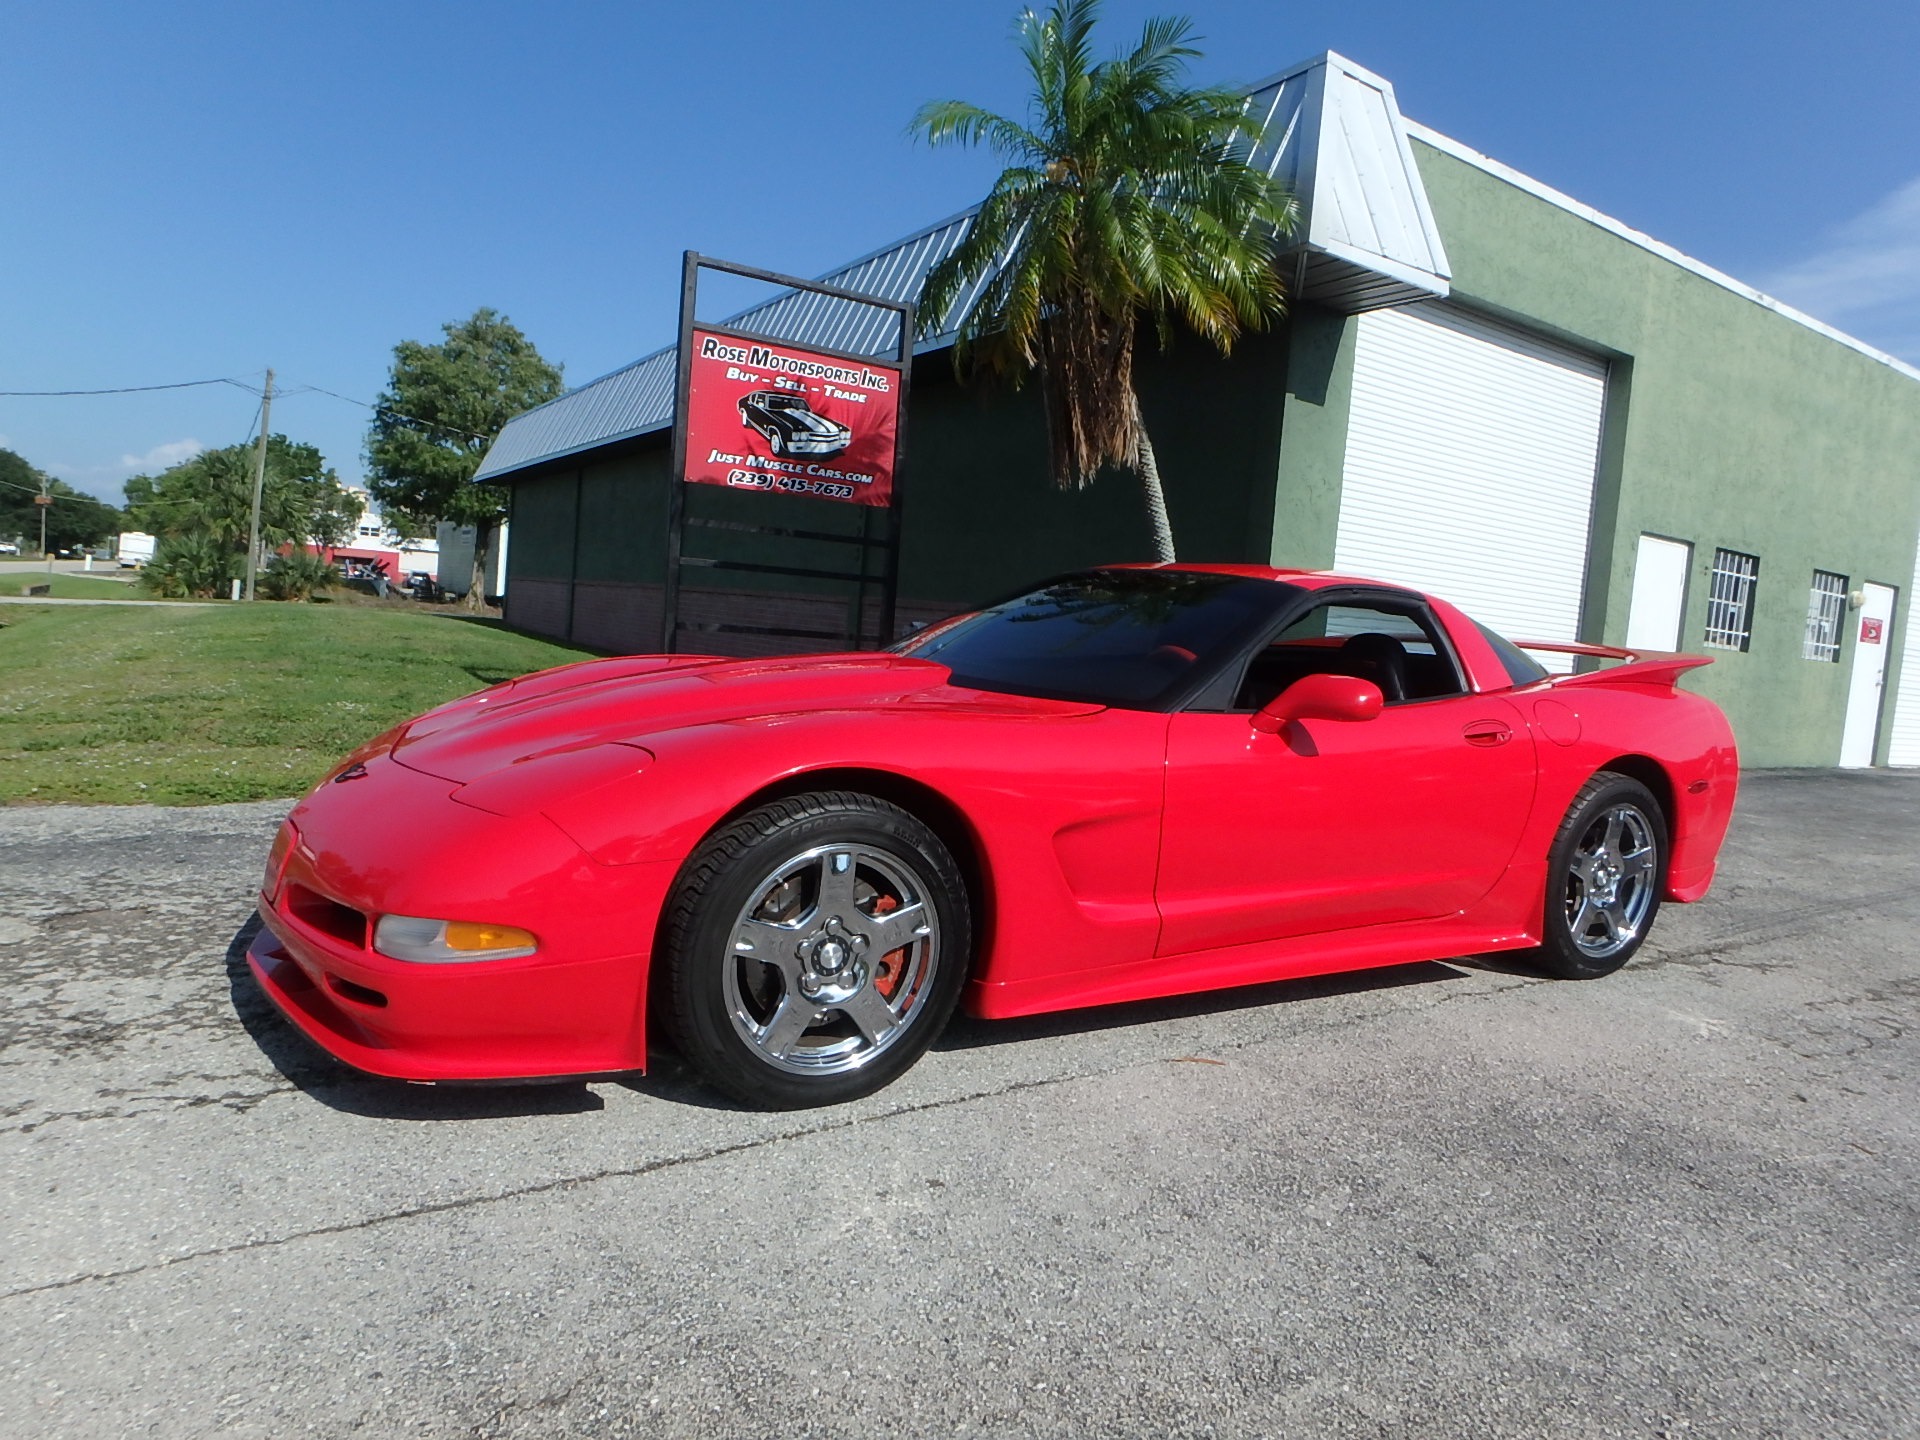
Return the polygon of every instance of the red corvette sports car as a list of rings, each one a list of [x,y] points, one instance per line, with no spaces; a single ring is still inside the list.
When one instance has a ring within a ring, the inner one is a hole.
[[[270,851],[251,967],[300,1030],[345,1062],[384,1076],[443,1081],[615,1073],[645,1068],[650,1036],[664,1029],[703,1077],[752,1105],[801,1106],[843,1101],[886,1085],[925,1051],[957,1005],[997,1018],[1479,952],[1526,950],[1546,972],[1575,979],[1609,974],[1640,947],[1663,899],[1692,902],[1707,892],[1736,795],[1735,743],[1717,707],[1675,685],[1701,658],[1559,646],[1628,663],[1559,677],[1436,597],[1348,577],[1237,566],[1122,566],[1070,575],[916,635],[890,652],[760,660],[650,656],[587,661],[497,685],[399,726],[357,750],[295,807]],[[428,819],[404,836],[384,822],[396,809]]]

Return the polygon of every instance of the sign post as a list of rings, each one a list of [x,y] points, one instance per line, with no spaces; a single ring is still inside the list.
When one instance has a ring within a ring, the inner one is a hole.
[[[880,581],[879,644],[893,639],[901,526],[901,475],[913,333],[911,305],[718,260],[687,251],[684,260],[665,579],[660,645],[663,654],[678,651],[682,571],[684,566],[850,582],[857,586],[853,622],[844,636],[786,626],[735,624],[701,627],[747,634],[848,640],[855,649],[863,643],[866,586]],[[704,269],[762,281],[793,291],[894,313],[899,331],[896,353],[885,358],[795,342],[735,325],[696,322],[699,276]],[[859,534],[688,518],[686,486],[693,484],[863,506]],[[859,565],[849,570],[710,558],[685,553],[689,526],[859,547]],[[884,570],[876,577],[866,561],[874,548],[883,551]],[[876,510],[885,514],[884,535],[874,538],[869,518]]]

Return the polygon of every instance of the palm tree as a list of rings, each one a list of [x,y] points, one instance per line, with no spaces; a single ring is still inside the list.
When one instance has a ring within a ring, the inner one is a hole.
[[[1239,335],[1284,312],[1284,291],[1274,260],[1278,236],[1292,227],[1298,207],[1282,185],[1245,161],[1259,130],[1234,90],[1183,86],[1185,63],[1196,55],[1191,22],[1176,18],[1151,19],[1132,53],[1095,64],[1090,53],[1099,0],[1056,0],[1045,17],[1027,10],[1018,23],[1018,41],[1034,86],[1026,124],[957,100],[923,106],[910,127],[931,144],[986,145],[1009,162],[980,206],[960,244],[926,277],[919,308],[923,333],[940,333],[959,297],[979,287],[957,324],[955,361],[962,374],[973,361],[1017,385],[1037,372],[1047,420],[1050,474],[1062,488],[1084,488],[1105,464],[1134,469],[1142,480],[1159,560],[1176,558],[1157,465],[1133,383],[1136,328],[1151,320],[1164,347],[1177,317],[1226,355]]]

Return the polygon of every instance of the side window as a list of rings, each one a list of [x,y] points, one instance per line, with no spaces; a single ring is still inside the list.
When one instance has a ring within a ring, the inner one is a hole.
[[[1414,606],[1339,601],[1316,607],[1287,628],[1250,662],[1234,708],[1256,711],[1298,680],[1312,674],[1336,674],[1368,679],[1379,686],[1388,705],[1444,698],[1466,693],[1457,663],[1424,610]]]
[[[1848,590],[1848,576],[1816,569],[1813,573],[1802,658],[1837,663],[1840,659]]]
[[[1476,622],[1476,627],[1494,651],[1512,684],[1516,687],[1532,684],[1547,678],[1549,673],[1545,668],[1510,641],[1487,627]]]
[[[1747,651],[1750,644],[1754,613],[1759,557],[1722,548],[1717,548],[1711,573],[1707,623],[1704,642],[1708,647]]]

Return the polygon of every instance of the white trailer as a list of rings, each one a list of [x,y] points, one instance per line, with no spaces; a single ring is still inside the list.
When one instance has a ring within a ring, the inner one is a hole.
[[[156,537],[144,532],[123,532],[118,535],[116,552],[119,568],[139,568],[152,561],[156,548]]]

